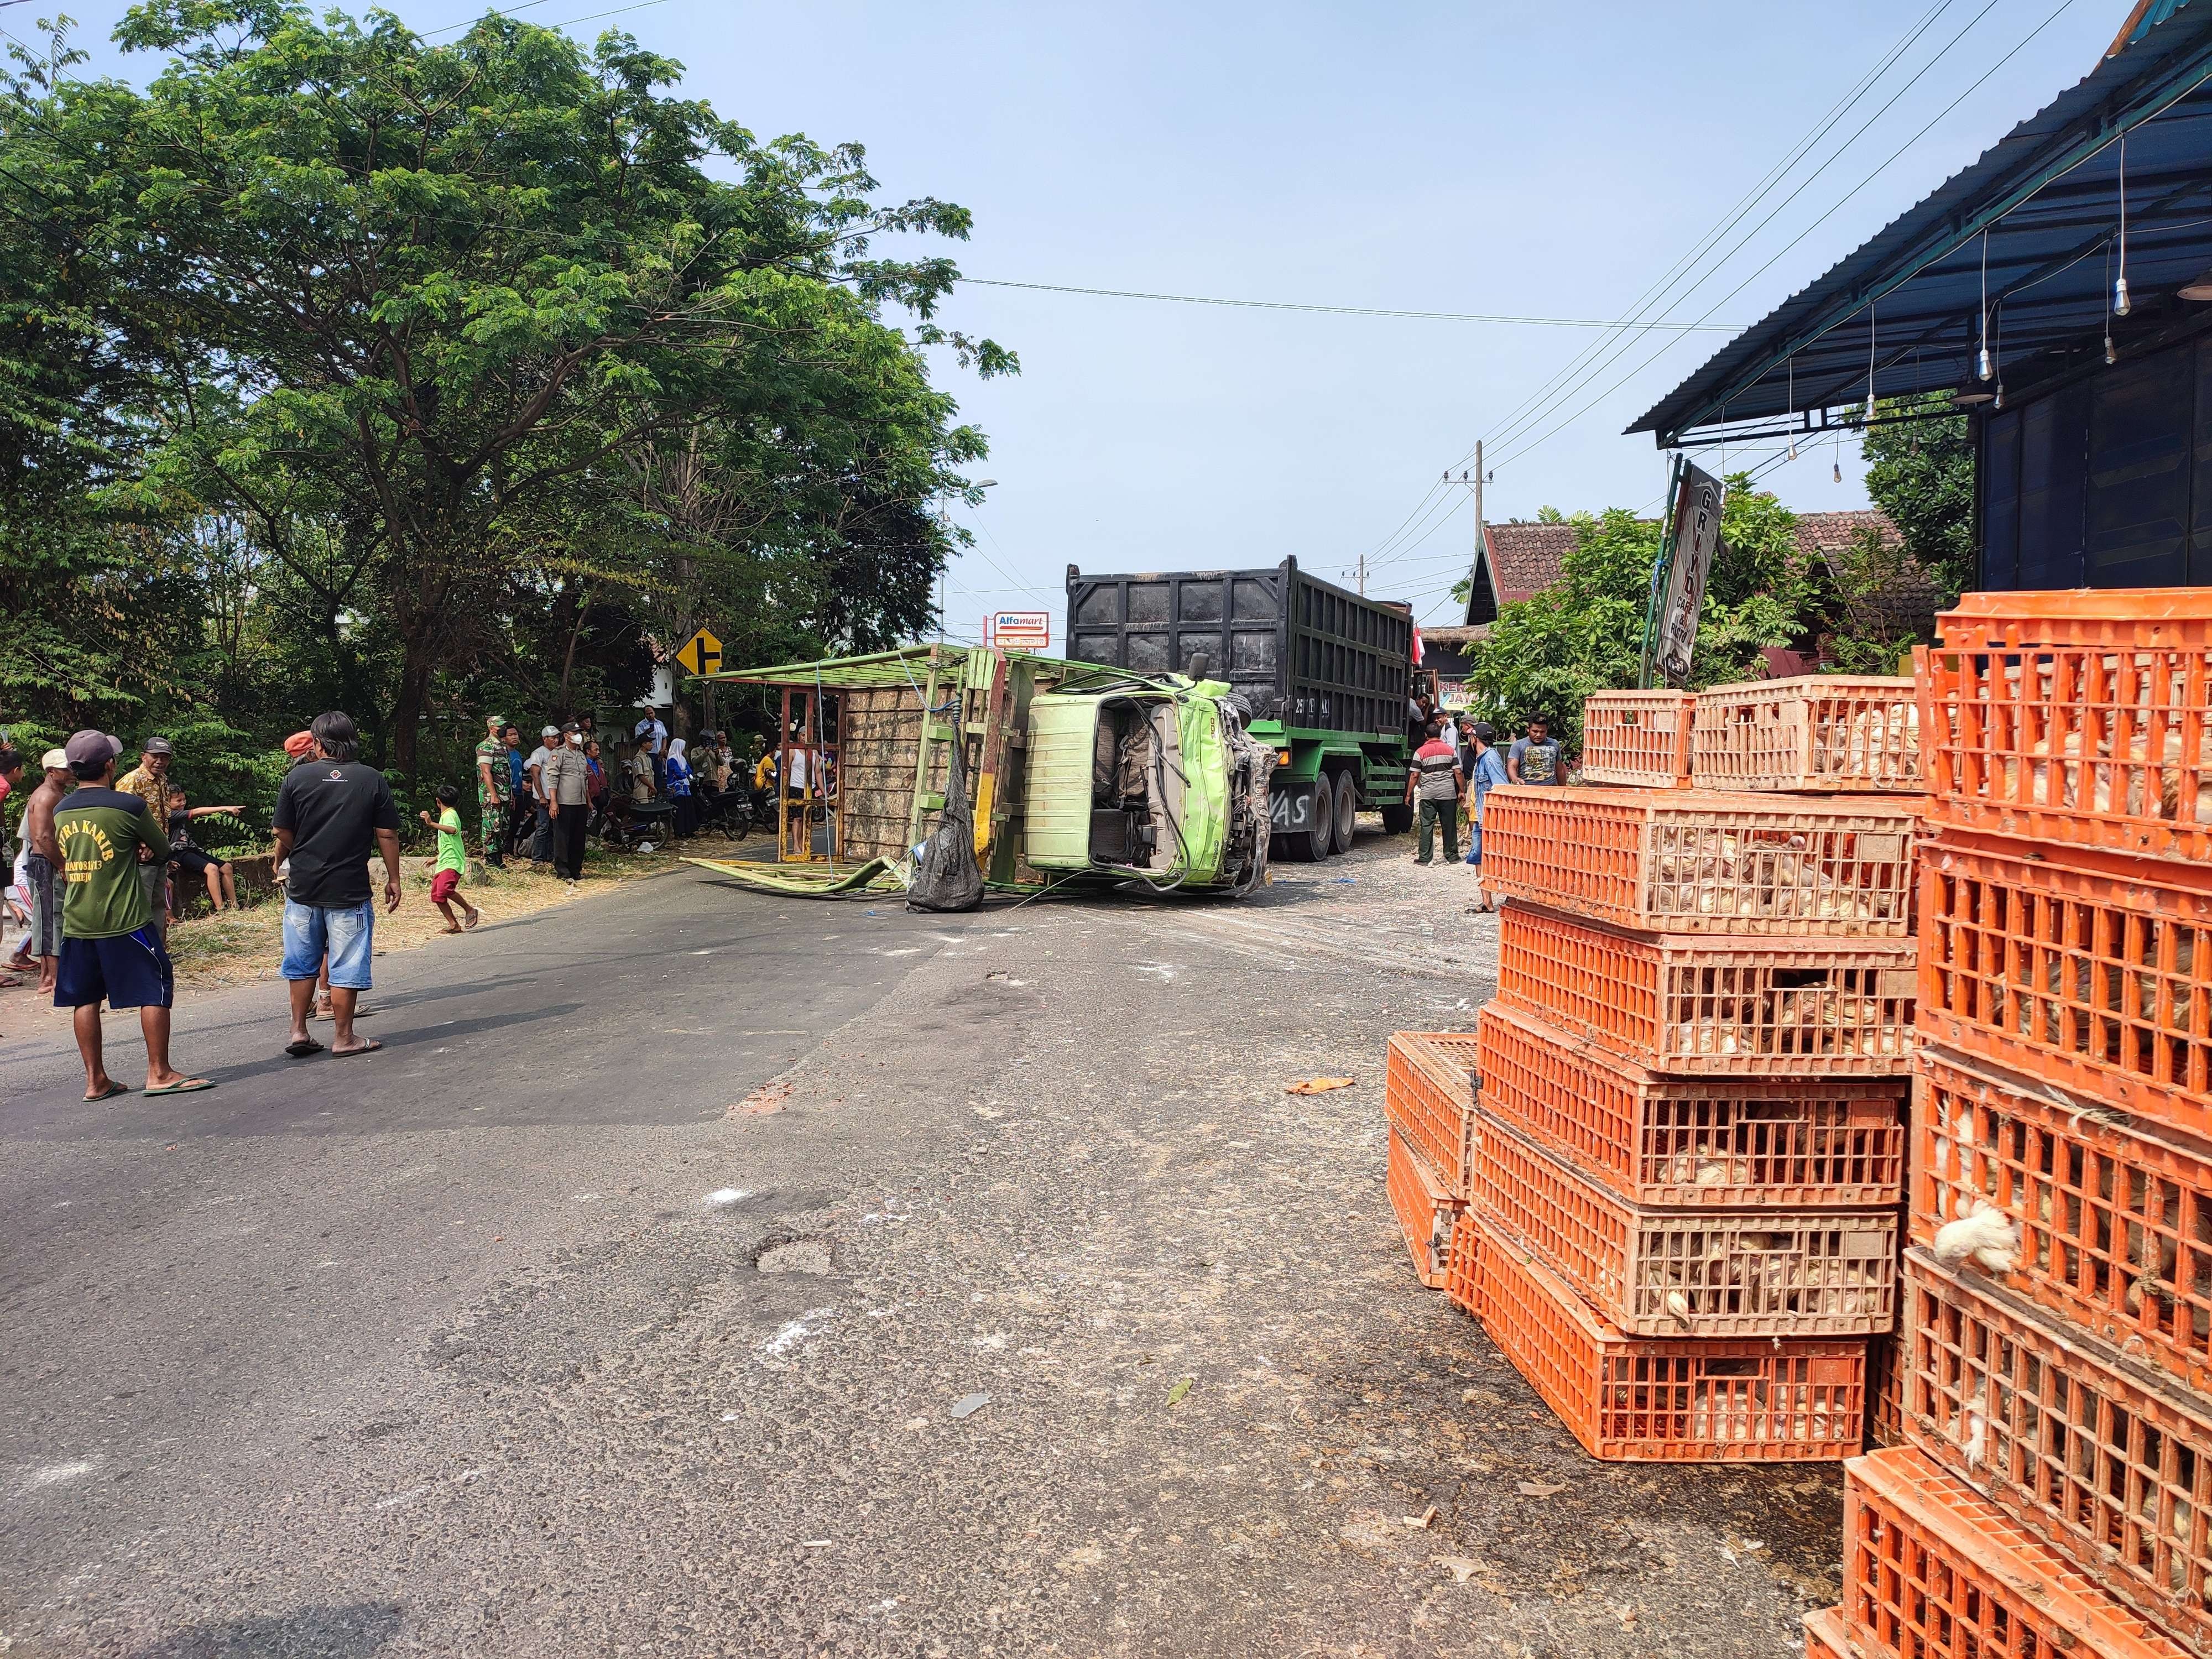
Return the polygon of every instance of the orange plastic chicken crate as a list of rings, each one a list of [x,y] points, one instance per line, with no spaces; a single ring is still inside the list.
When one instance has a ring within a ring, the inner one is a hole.
[[[1902,1074],[1913,1043],[1914,944],[1909,940],[1786,939],[1734,939],[1691,935],[1643,935],[1516,902],[1502,912],[1498,995],[1506,1006],[1546,1018],[1656,1071],[1685,1075],[1885,1076]]]
[[[1633,1206],[1479,1107],[1482,1155],[1476,1165],[1473,1198],[1494,1230],[1510,1233],[1573,1285],[1607,1317],[1629,1334],[1653,1337],[1863,1336],[1891,1328],[1896,1310],[1898,1222],[1894,1207],[1839,1210],[1675,1209]]]
[[[1805,1659],[1854,1659],[1838,1608],[1826,1608],[1805,1614],[1802,1620]]]
[[[1894,1204],[1902,1197],[1905,1085],[1887,1079],[1667,1079],[1544,1022],[1494,1003],[1483,1009],[1479,1027],[1482,1105],[1551,1148],[1565,1152],[1626,1200],[1638,1204],[1682,1206],[1849,1206]]]
[[[2062,647],[2119,648],[2212,647],[2212,588],[2195,586],[2131,589],[2084,589],[1972,592],[1936,619],[1941,648],[2013,650]]]
[[[2018,843],[1962,837],[1950,831],[1923,849],[1920,1026],[1927,1038],[2197,1134],[2212,1135],[2212,871],[2078,849],[2049,858]]]
[[[1697,702],[1695,694],[1656,690],[1617,690],[1595,693],[1586,698],[1583,714],[1581,775],[1586,782],[1599,785],[1666,787],[1685,786],[1690,781],[1692,765],[1691,736]]]
[[[1589,1309],[1556,1275],[1470,1211],[1460,1224],[1475,1230],[1481,1277],[1480,1317],[1498,1346],[1593,1457],[1608,1461],[1687,1462],[1820,1461],[1848,1456],[1858,1450],[1863,1412],[1864,1344],[1849,1340],[1709,1341],[1631,1338]]]
[[[1481,1228],[1464,1206],[1455,1214],[1444,1287],[1449,1299],[1480,1319],[1482,1311],[1480,1262]]]
[[[1471,1075],[1477,1064],[1477,1040],[1473,1033],[1398,1033],[1390,1037],[1387,1049],[1384,1096],[1385,1115],[1451,1194],[1465,1194],[1471,1147],[1468,1139],[1475,1087]]]
[[[2160,647],[2045,646],[2031,651],[1934,649],[1917,652],[1933,823],[2184,861],[2212,858],[2212,642]]]
[[[2200,1391],[2212,1387],[2212,1146],[2138,1133],[2119,1114],[2083,1106],[2031,1081],[1931,1048],[1916,1058],[1911,1236],[1928,1244],[1939,1227],[1988,1204],[2005,1212],[2021,1230],[2017,1265],[2005,1284],[2113,1345],[2125,1356],[2148,1362]]]
[[[1867,1384],[1869,1404],[1866,1443],[1870,1448],[1889,1447],[1905,1443],[1903,1403],[1903,1353],[1905,1338],[1897,1332],[1869,1340]]]
[[[1428,1288],[1442,1288],[1446,1283],[1453,1223],[1463,1202],[1446,1189],[1394,1127],[1389,1132],[1386,1189],[1402,1228],[1417,1275]]]
[[[1919,790],[1923,787],[1914,681],[1900,678],[1819,674],[1715,687],[1699,694],[1692,735],[1692,777],[1698,787],[1720,790],[1848,791]]]
[[[1929,1659],[2185,1659],[2185,1650],[2101,1589],[2098,1581],[1917,1449],[1900,1447],[1855,1458],[1844,1466],[1844,1604],[1823,1615],[1837,1621],[1822,1634],[1839,1652]]]
[[[1784,797],[1704,790],[1648,790],[1505,787],[1486,797],[1483,822],[1483,885],[1489,890],[1622,927],[1657,932],[1904,938],[1911,933],[1913,810],[1878,797]]]
[[[2212,1401],[2168,1383],[2151,1384],[2120,1366],[2087,1336],[1974,1274],[1971,1279],[1943,1269],[1917,1246],[1907,1252],[1905,1325],[1912,1335],[1905,1379],[1906,1430],[1911,1440],[2039,1534],[2116,1595],[2193,1648],[2212,1652]]]

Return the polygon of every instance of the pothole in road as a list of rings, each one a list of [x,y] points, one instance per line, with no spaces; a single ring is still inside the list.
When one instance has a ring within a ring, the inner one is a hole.
[[[833,1268],[831,1248],[828,1240],[821,1238],[800,1238],[776,1242],[765,1245],[757,1255],[754,1266],[763,1273],[802,1273],[829,1276]]]

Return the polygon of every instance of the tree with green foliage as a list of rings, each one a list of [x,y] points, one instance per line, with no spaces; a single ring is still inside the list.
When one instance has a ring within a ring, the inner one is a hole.
[[[1974,580],[1975,460],[1966,415],[1953,413],[1869,427],[1862,440],[1869,495],[1899,528],[1905,554],[1938,583],[1946,602],[1954,601]],[[1919,398],[1899,398],[1877,404],[1884,415],[1922,414],[1950,406],[1949,392]]]
[[[876,257],[885,233],[966,237],[967,211],[934,198],[881,203],[860,148],[755,136],[675,89],[681,69],[614,33],[587,51],[559,33],[496,15],[434,46],[384,13],[360,21],[282,0],[145,0],[117,30],[120,45],[168,58],[146,88],[76,78],[64,38],[43,58],[21,51],[0,95],[0,697],[34,732],[98,720],[128,731],[209,723],[263,747],[325,704],[352,707],[380,758],[410,775],[464,769],[476,710],[494,699],[556,711],[641,690],[648,637],[665,650],[710,619],[736,656],[872,647],[933,623],[932,586],[957,536],[930,504],[973,493],[960,472],[985,447],[929,376],[925,349],[940,345],[982,375],[1015,372],[1012,354],[931,320],[958,274],[949,259]],[[896,304],[919,319],[902,331],[882,315]]]
[[[1661,523],[1616,508],[1566,518],[1576,532],[1576,547],[1563,559],[1561,580],[1528,600],[1504,605],[1486,637],[1470,650],[1468,692],[1486,710],[1513,722],[1542,711],[1573,748],[1579,747],[1582,706],[1591,692],[1634,685],[1639,671],[1652,571],[1659,550]],[[1727,480],[1721,544],[1711,572],[1700,619],[1694,684],[1703,685],[1748,678],[1759,670],[1763,647],[1789,645],[1800,635],[1815,584],[1796,552],[1795,516],[1769,492],[1753,489],[1741,473]]]

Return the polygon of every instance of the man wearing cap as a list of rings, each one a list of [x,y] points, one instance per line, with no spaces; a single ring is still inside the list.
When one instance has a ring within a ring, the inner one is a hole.
[[[39,961],[40,994],[52,994],[60,957],[62,919],[58,878],[64,865],[54,825],[57,806],[76,781],[64,749],[46,750],[42,758],[43,778],[27,799],[21,829],[27,851],[24,867],[31,915],[31,935],[27,953]]]
[[[157,736],[146,740],[139,765],[124,775],[114,785],[118,791],[137,795],[145,800],[157,823],[166,823],[168,807],[168,775],[173,752],[169,740]],[[168,910],[167,897],[167,867],[164,862],[147,862],[142,867],[142,878],[146,885],[153,926],[166,945]]]
[[[71,736],[63,753],[78,786],[54,811],[54,830],[64,872],[61,950],[54,992],[55,1006],[73,1009],[74,1032],[86,1069],[86,1101],[99,1102],[128,1091],[104,1070],[100,1007],[137,1008],[148,1058],[145,1091],[149,1097],[207,1090],[212,1082],[176,1073],[167,1060],[173,975],[163,944],[154,929],[140,860],[165,869],[169,850],[161,817],[150,811],[142,797],[113,787],[118,740],[94,731],[82,731]]]
[[[276,857],[290,861],[284,908],[282,975],[289,983],[291,1024],[288,1054],[302,1058],[323,1048],[306,1030],[319,976],[327,956],[334,1035],[330,1051],[337,1057],[372,1052],[381,1045],[358,1036],[353,1027],[358,995],[370,988],[375,908],[367,866],[372,847],[383,857],[386,908],[396,909],[400,901],[398,812],[384,775],[356,760],[357,732],[350,717],[336,710],[318,716],[312,725],[319,759],[293,769],[280,787],[272,817]]]
[[[554,872],[573,887],[580,881],[589,812],[589,774],[580,726],[573,721],[548,741],[553,745],[540,771],[540,783],[546,797]]]
[[[645,714],[634,728],[633,739],[638,749],[648,757],[653,775],[654,793],[658,795],[665,793],[665,755],[668,729],[659,717],[657,708],[647,707]]]
[[[503,787],[507,774],[506,754],[501,734],[505,722],[502,715],[493,714],[487,716],[487,734],[476,750],[483,858],[489,866],[503,868],[502,839],[508,811],[507,796]]]

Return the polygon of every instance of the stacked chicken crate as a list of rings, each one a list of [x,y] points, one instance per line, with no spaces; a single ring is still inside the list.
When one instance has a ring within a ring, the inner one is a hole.
[[[1844,1605],[1808,1622],[1808,1648],[1861,1656],[2212,1655],[2212,590],[1975,594],[1942,620],[1940,643],[1919,660],[1922,734],[1930,793],[1920,904],[1921,977],[1902,1323],[1903,1444],[1846,1467]]]
[[[1869,1339],[1891,1329],[1896,1310],[1905,1067],[1912,1038],[1911,875],[1917,802],[1879,790],[1916,788],[1908,683],[1814,680],[1702,694],[1604,693],[1586,711],[1584,779],[1619,787],[1499,789],[1486,803],[1484,884],[1512,901],[1500,917],[1499,994],[1480,1015],[1466,1212],[1456,1218],[1448,1283],[1595,1456],[1630,1460],[1814,1459],[1849,1455],[1862,1444]]]

